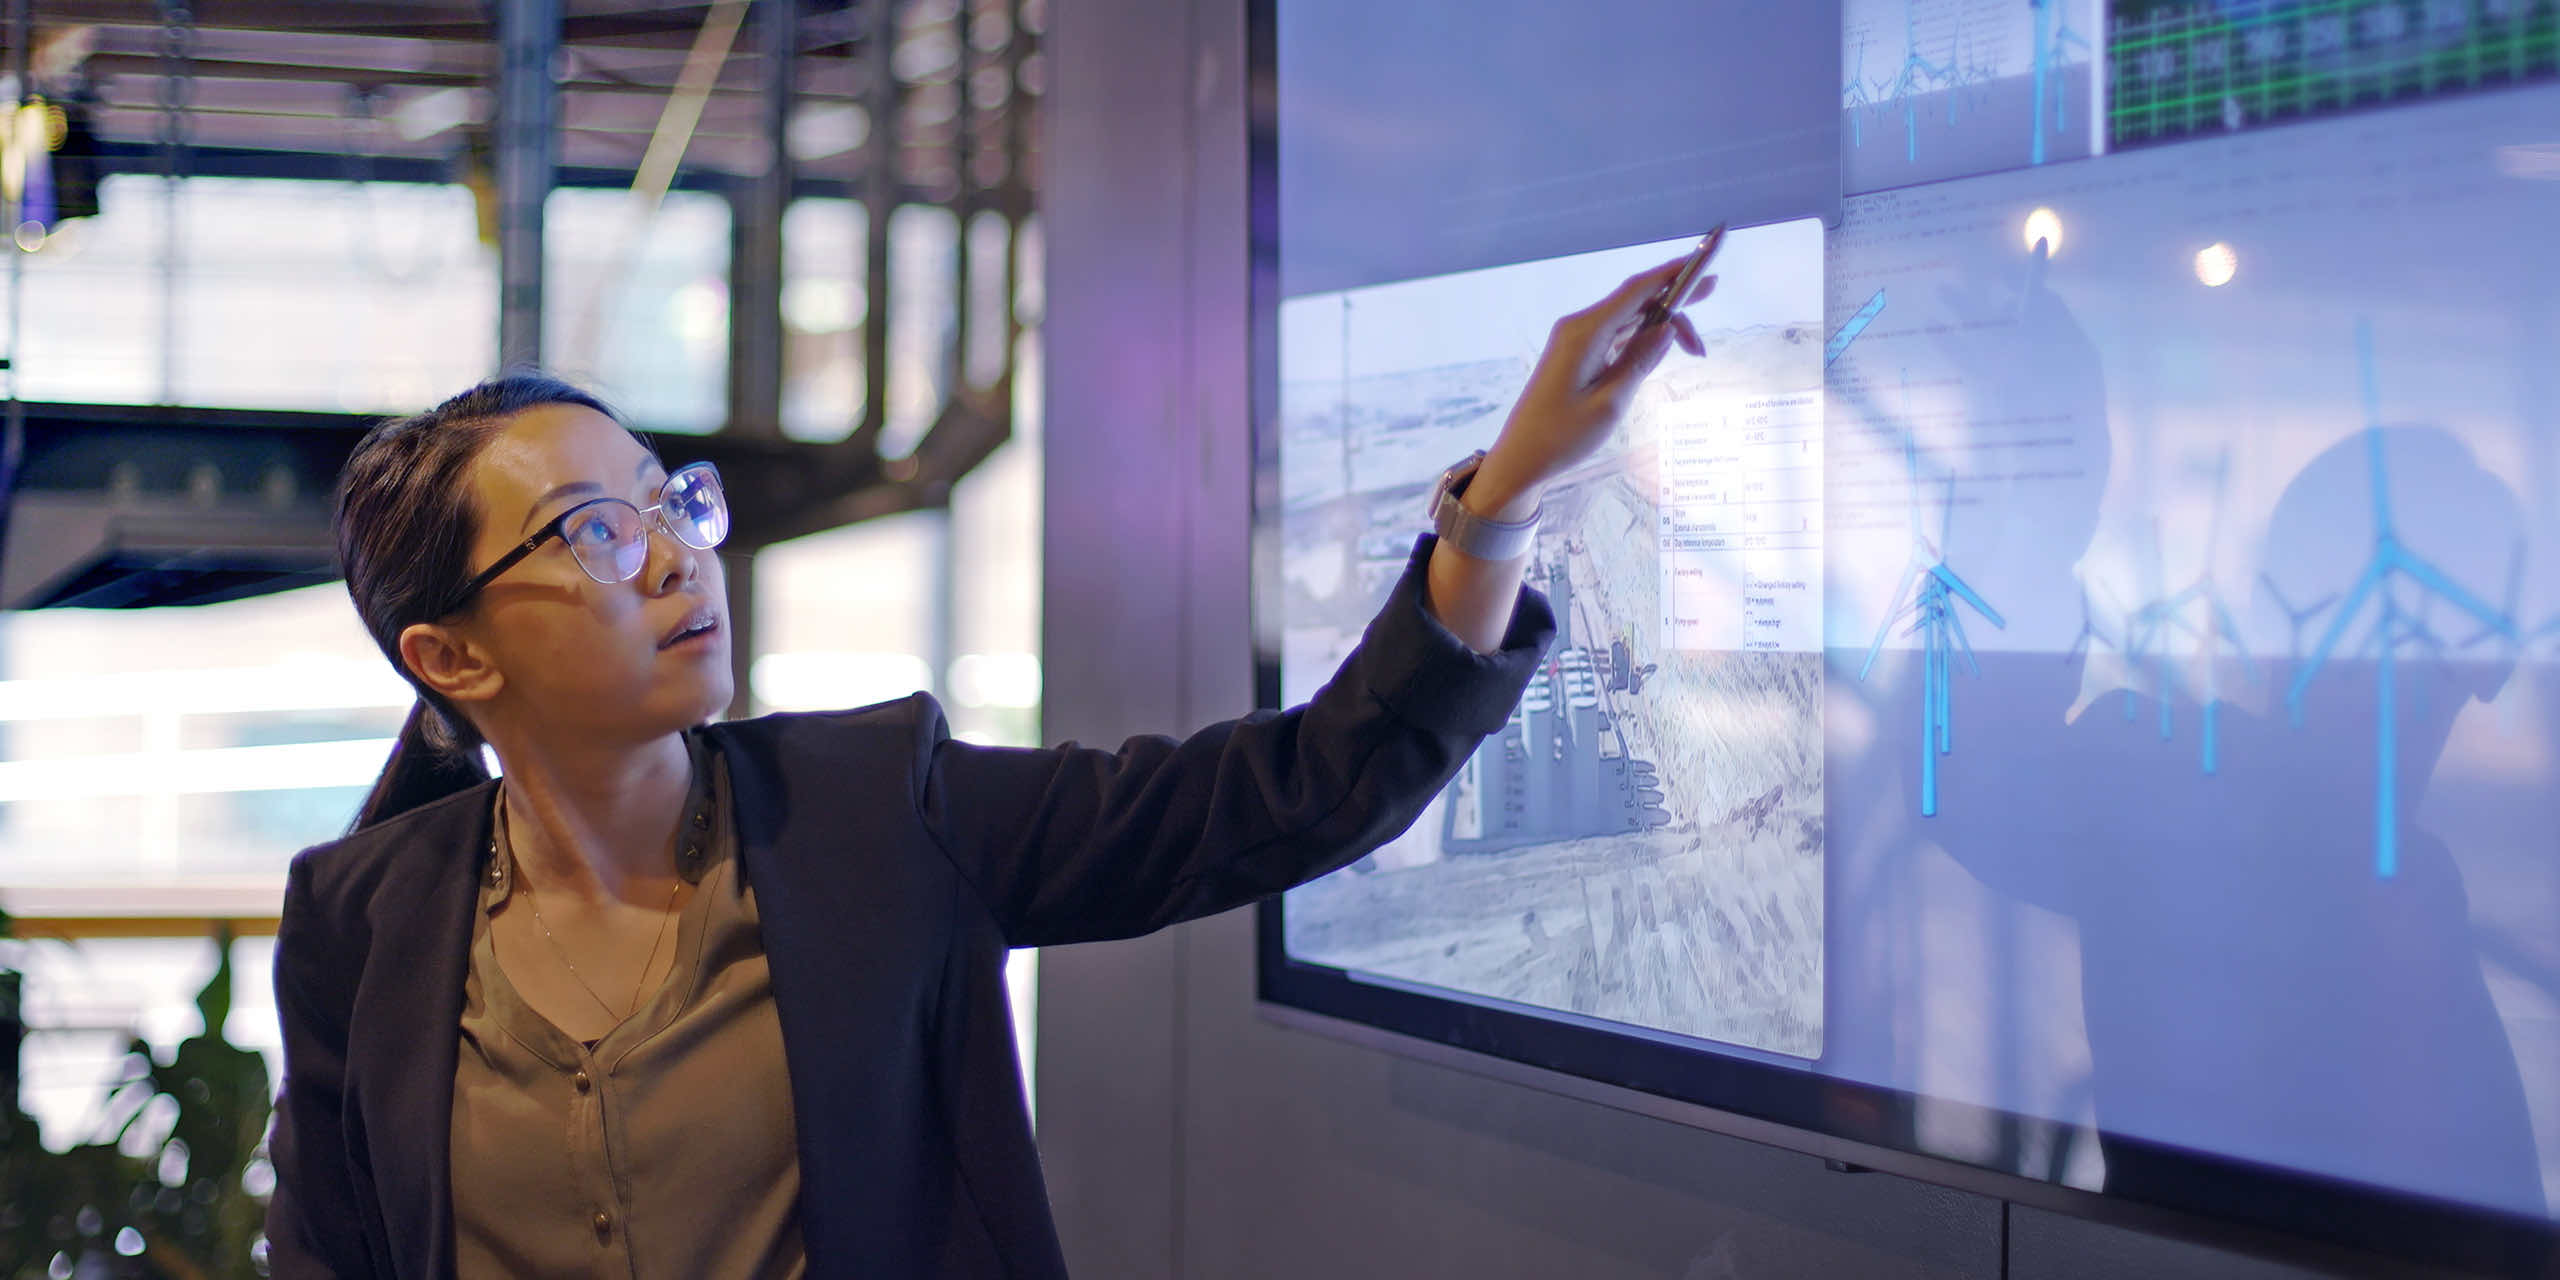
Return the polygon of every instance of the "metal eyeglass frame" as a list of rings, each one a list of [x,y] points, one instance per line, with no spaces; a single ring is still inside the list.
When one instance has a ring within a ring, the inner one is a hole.
[[[568,523],[581,512],[604,502],[633,506],[625,499],[607,496],[571,505],[456,591],[433,616],[443,619],[462,609],[483,588],[553,538],[561,538]],[[653,522],[683,545],[699,550],[710,550],[725,539],[725,535],[706,546],[698,546],[678,532],[663,514],[670,490],[688,476],[708,474],[726,509],[725,486],[721,486],[716,467],[706,460],[689,464],[670,473],[658,488],[658,500],[645,508],[633,507],[641,519],[644,540]],[[581,557],[571,556],[591,580],[609,585],[639,576],[640,568],[620,579],[604,578]]]

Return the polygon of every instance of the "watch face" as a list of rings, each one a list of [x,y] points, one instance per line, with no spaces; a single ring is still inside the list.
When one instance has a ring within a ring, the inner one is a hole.
[[[1450,501],[1452,497],[1477,470],[1486,454],[1480,449],[1454,464],[1443,473],[1435,487],[1431,502],[1431,512],[1436,522],[1445,502]]]

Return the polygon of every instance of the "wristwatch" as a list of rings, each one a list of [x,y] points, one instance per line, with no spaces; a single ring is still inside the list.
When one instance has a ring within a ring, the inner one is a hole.
[[[1472,558],[1498,562],[1522,557],[1532,549],[1540,512],[1533,512],[1527,519],[1516,522],[1501,522],[1485,519],[1467,510],[1459,499],[1487,455],[1479,449],[1445,471],[1434,488],[1431,512],[1433,527],[1440,539]]]

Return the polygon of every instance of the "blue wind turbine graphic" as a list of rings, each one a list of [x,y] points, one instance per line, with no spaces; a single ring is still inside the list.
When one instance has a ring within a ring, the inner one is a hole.
[[[2070,0],[2029,0],[2034,13],[2033,80],[2033,105],[2031,127],[2031,164],[2042,165],[2046,160],[2046,122],[2047,80],[2068,49],[2076,47],[2084,55],[2092,50],[2086,38],[2071,27],[2067,13],[2056,16],[2056,8]],[[2052,131],[2058,134],[2068,128],[2068,93],[2055,93]]]
[[[1858,675],[1861,682],[1868,678],[1887,640],[1899,625],[1904,635],[1920,637],[1923,659],[1922,773],[1920,810],[1923,817],[1937,814],[1937,757],[1952,752],[1952,677],[1954,660],[1959,654],[1977,679],[1981,672],[1955,604],[1962,602],[1996,627],[2005,629],[2005,619],[1948,565],[1943,549],[1948,539],[1953,507],[1953,475],[1947,479],[1938,537],[1933,541],[1923,529],[1921,487],[1914,432],[1905,432],[1904,446],[1911,483],[1911,553],[1906,568]]]
[[[1906,5],[1906,57],[1894,77],[1879,86],[1886,92],[1888,101],[1901,105],[1906,127],[1906,159],[1917,163],[1917,130],[1915,98],[1928,90],[1924,84],[1951,89],[1959,80],[1959,71],[1953,64],[1932,61],[1921,54],[1916,31],[1916,6]],[[1947,109],[1949,126],[1954,125],[1956,106],[1954,94],[1949,93]]]
[[[2136,609],[2125,621],[2127,663],[2138,670],[2146,656],[2151,660],[2156,678],[2154,693],[2159,702],[2159,733],[2164,742],[2173,736],[2172,698],[2179,684],[2169,643],[2172,632],[2183,632],[2196,645],[2202,673],[2196,696],[2202,707],[2201,769],[2209,776],[2218,772],[2220,734],[2220,652],[2226,645],[2239,660],[2245,680],[2252,685],[2262,680],[2257,664],[2240,641],[2240,628],[2212,576],[2212,554],[2218,545],[2229,472],[2229,455],[2227,449],[2216,463],[2213,506],[2205,543],[2205,563],[2192,582]],[[2153,554],[2156,560],[2163,552],[2155,520]],[[2127,690],[2126,713],[2129,720],[2135,708],[2131,689]]]
[[[2378,696],[2375,875],[2383,880],[2397,875],[2398,771],[2396,653],[2404,643],[2426,644],[2433,636],[2422,615],[2403,608],[2397,590],[2404,582],[2427,598],[2440,598],[2495,634],[2521,644],[2515,623],[2404,544],[2397,531],[2390,497],[2370,321],[2358,321],[2357,344],[2367,425],[2365,430],[2375,542],[2371,558],[2293,680],[2286,699],[2293,725],[2302,725],[2304,699],[2311,682],[2368,600],[2376,603],[2376,615],[2367,640],[2375,649]]]
[[[1826,370],[1836,362],[1885,308],[1887,301],[1887,289],[1879,288],[1861,308],[1839,326],[1826,342],[1824,360]]]
[[[1843,110],[1848,116],[1852,147],[1862,145],[1862,112],[1874,105],[1863,75],[1864,58],[1868,41],[1866,30],[1862,27],[1859,32],[1856,63],[1847,76],[1843,86]]]

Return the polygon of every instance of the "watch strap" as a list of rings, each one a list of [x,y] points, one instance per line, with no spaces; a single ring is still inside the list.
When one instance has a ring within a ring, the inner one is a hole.
[[[1514,522],[1494,521],[1474,514],[1459,500],[1486,455],[1480,449],[1444,473],[1436,489],[1432,515],[1434,530],[1440,539],[1472,558],[1504,562],[1530,553],[1541,513],[1535,511],[1525,520]]]

